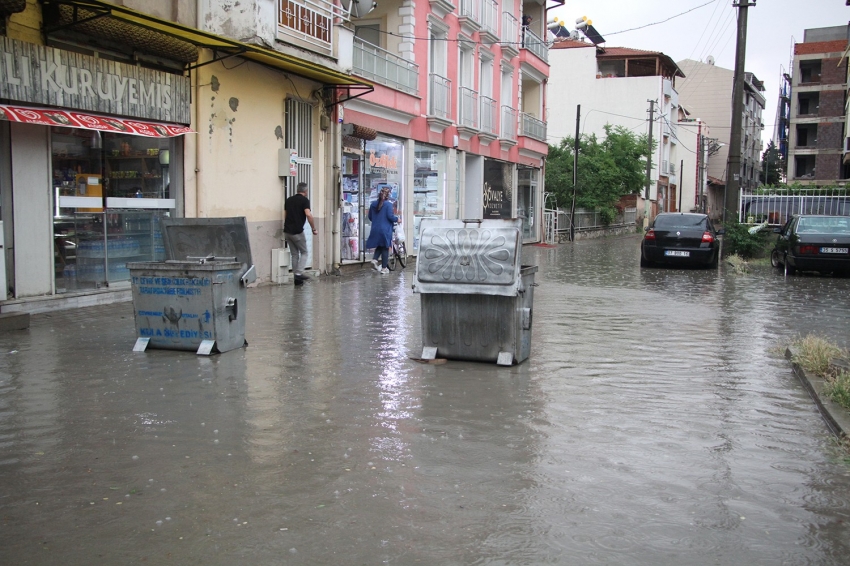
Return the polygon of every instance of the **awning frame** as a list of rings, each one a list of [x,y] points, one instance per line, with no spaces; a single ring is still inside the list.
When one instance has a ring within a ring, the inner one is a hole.
[[[46,0],[45,3],[73,7],[75,18],[79,8],[98,13],[95,17],[77,21],[70,25],[45,29],[46,34],[62,30],[89,21],[104,17],[114,18],[128,24],[144,28],[214,52],[214,60],[193,65],[187,65],[187,71],[233,56],[240,56],[253,62],[321,83],[328,87],[345,87],[372,92],[375,86],[370,82],[305,59],[299,58],[279,51],[234,40],[140,12],[127,7],[108,3],[101,0]],[[219,57],[215,54],[221,50],[229,54],[225,57]]]

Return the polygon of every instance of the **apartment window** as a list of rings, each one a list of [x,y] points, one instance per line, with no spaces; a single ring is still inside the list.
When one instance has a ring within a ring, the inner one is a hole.
[[[821,79],[821,60],[805,60],[800,62],[800,83],[819,83]]]

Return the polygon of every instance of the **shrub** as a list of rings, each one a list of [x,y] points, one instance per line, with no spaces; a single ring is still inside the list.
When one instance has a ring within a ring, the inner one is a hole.
[[[753,234],[749,234],[749,226],[739,223],[735,218],[725,224],[725,233],[723,237],[724,255],[738,255],[745,259],[753,258],[759,255],[762,251],[765,245],[765,236],[760,232]]]

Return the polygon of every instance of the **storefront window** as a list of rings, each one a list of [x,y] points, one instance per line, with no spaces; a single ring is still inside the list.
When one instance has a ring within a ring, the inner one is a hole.
[[[518,173],[517,215],[522,221],[523,240],[526,240],[535,238],[535,213],[536,197],[538,189],[539,169],[527,168],[519,168]]]
[[[341,260],[346,261],[361,261],[361,248],[359,240],[362,216],[360,192],[361,183],[362,141],[358,139],[352,139],[343,149],[343,161],[341,217]]]
[[[483,211],[483,219],[512,219],[512,167],[509,163],[488,159],[484,159]]]
[[[363,234],[360,247],[368,238],[372,223],[368,219],[368,207],[377,200],[378,192],[385,187],[390,187],[390,200],[393,204],[395,214],[400,214],[403,209],[403,192],[402,187],[404,171],[404,147],[403,140],[380,135],[374,140],[365,142],[365,152],[363,158],[363,194],[368,196],[363,203]]]
[[[446,186],[447,179],[446,162],[446,150],[417,143],[415,149],[413,200],[414,216],[414,250],[418,250],[419,243],[420,223],[423,218],[445,218]]]
[[[129,280],[128,261],[151,261],[164,259],[164,250],[159,223],[160,216],[174,213],[176,186],[172,186],[173,156],[178,155],[176,138],[152,138],[69,128],[53,128],[51,132],[53,183],[53,211],[55,286],[58,293],[79,289],[94,288],[113,282]]]

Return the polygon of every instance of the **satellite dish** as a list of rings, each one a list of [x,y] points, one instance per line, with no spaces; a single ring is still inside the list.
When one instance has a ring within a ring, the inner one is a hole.
[[[374,0],[341,0],[341,4],[343,9],[348,12],[351,18],[361,18],[367,15],[377,7],[377,2]]]

